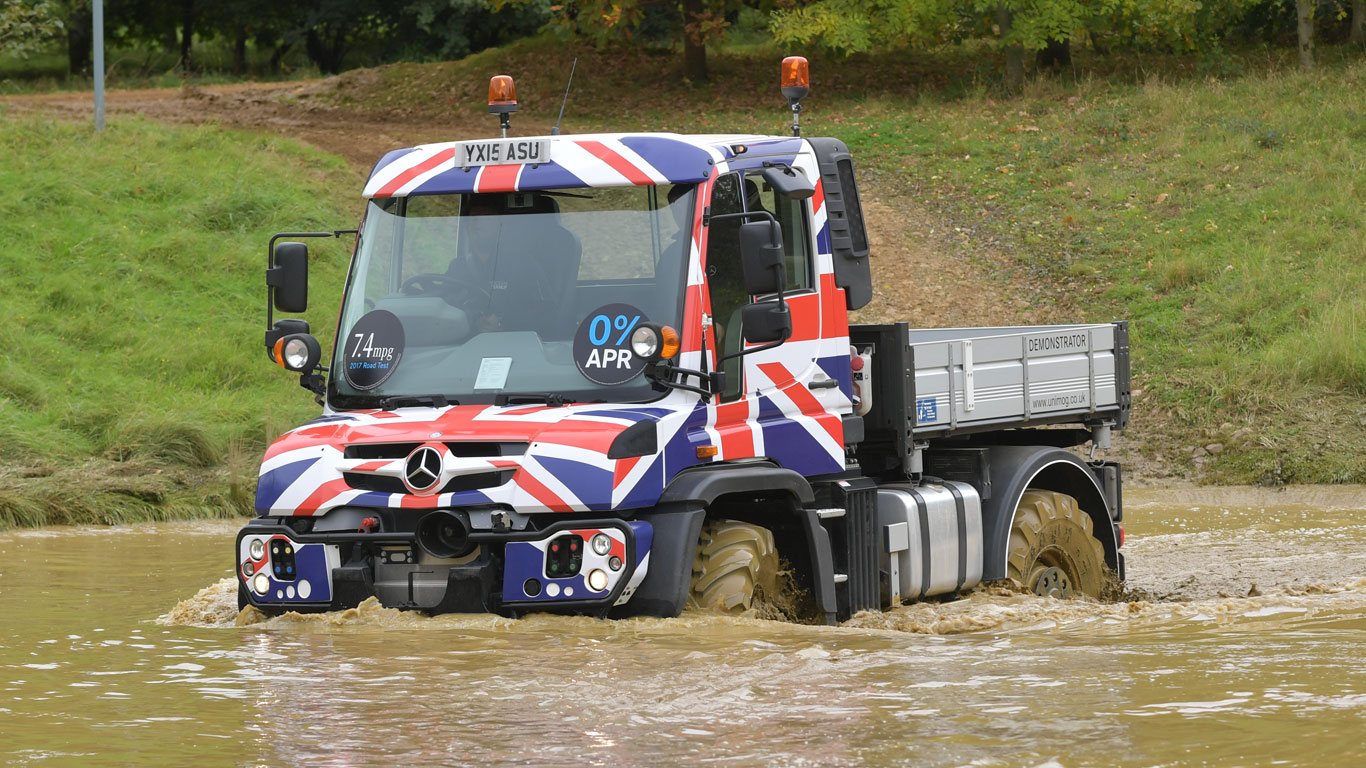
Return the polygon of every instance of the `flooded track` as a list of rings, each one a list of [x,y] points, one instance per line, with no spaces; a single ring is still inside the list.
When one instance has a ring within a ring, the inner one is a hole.
[[[1366,757],[1366,488],[1268,490],[1131,491],[1127,500],[1129,601],[1105,604],[1057,601],[988,589],[951,603],[908,606],[829,628],[690,614],[672,621],[538,617],[517,621],[485,616],[424,617],[376,608],[238,626],[227,556],[235,525],[210,523],[0,533],[0,763],[21,765],[374,764],[664,765],[710,763],[729,765],[1360,765]]]

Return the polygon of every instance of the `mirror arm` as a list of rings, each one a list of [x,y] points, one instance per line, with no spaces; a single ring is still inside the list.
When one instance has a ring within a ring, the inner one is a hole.
[[[315,394],[315,401],[319,406],[324,405],[324,399],[326,392],[326,379],[322,374],[315,372],[300,374],[299,382],[301,387]],[[319,369],[326,370],[320,366]]]
[[[703,217],[703,226],[709,226],[711,221],[720,220],[742,218],[761,218],[776,223],[776,219],[773,214],[767,211],[748,211],[724,214],[711,214],[709,206]]]
[[[266,330],[273,329],[274,291],[278,284],[276,269],[274,262],[274,251],[276,242],[282,238],[319,238],[340,237],[346,234],[359,234],[357,229],[341,229],[328,232],[287,232],[277,233],[271,237],[268,244],[267,263],[267,313]]]
[[[705,401],[709,402],[714,397],[714,393],[707,388],[673,381],[674,375],[693,376],[704,382],[708,382],[712,379],[709,374],[699,371],[666,365],[658,361],[647,366],[645,372],[648,377],[662,385],[671,389],[677,389],[696,393],[702,396]],[[662,372],[666,377],[661,377]]]

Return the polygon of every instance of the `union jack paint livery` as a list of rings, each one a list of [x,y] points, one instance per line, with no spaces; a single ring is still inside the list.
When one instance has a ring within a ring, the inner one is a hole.
[[[327,385],[308,364],[301,382],[323,398],[323,414],[276,439],[264,455],[256,492],[257,519],[238,534],[239,603],[268,611],[336,609],[375,596],[385,605],[431,611],[562,611],[607,616],[672,615],[724,584],[750,584],[744,596],[722,595],[726,608],[749,607],[758,553],[777,548],[828,621],[899,599],[964,589],[985,578],[1015,577],[1005,551],[1024,489],[1046,482],[1086,501],[1106,566],[1123,573],[1117,542],[1118,464],[1106,476],[1057,447],[1017,450],[1018,441],[930,445],[933,439],[1066,422],[1107,429],[1127,421],[1127,358],[1095,356],[1096,337],[1070,331],[1038,349],[1085,349],[1089,400],[1086,408],[973,420],[973,409],[1030,389],[1029,329],[984,329],[1015,332],[1007,342],[980,340],[976,359],[971,334],[947,337],[941,376],[936,349],[914,350],[904,325],[850,327],[847,313],[872,299],[867,243],[849,150],[838,140],[772,136],[623,133],[446,142],[389,152],[376,164],[363,190],[367,203]],[[597,190],[642,189],[647,204],[635,219],[615,213],[646,245],[645,270],[620,274],[579,262],[598,231],[566,227],[566,216]],[[521,261],[516,273],[473,278],[456,267],[480,259],[474,220],[497,215],[507,244],[543,226],[542,248],[508,247]],[[538,284],[526,327],[514,327],[506,311],[474,310],[469,293],[493,307],[493,294],[528,273],[569,276]],[[548,372],[540,394],[506,387],[520,354],[555,372],[573,362],[589,383],[564,390]],[[609,337],[620,330],[618,367],[636,366],[621,384],[589,376],[580,347]],[[404,213],[427,197],[445,202],[454,237],[404,234],[424,223]],[[390,366],[442,387],[464,380],[462,392],[384,391]],[[1037,392],[1072,392],[1075,355],[1036,362],[1061,378]],[[403,330],[388,341],[354,332],[361,312]],[[274,355],[299,334],[297,321],[279,321],[266,336]],[[632,307],[632,300],[665,310],[595,317],[593,307]],[[974,371],[999,371],[1005,385],[974,390]],[[769,331],[750,330],[759,309],[776,319]],[[404,265],[404,260],[451,265],[445,274]],[[662,226],[666,209],[678,217],[672,244]],[[533,323],[539,314],[563,316],[569,324]],[[469,363],[451,364],[466,349],[480,350]],[[1014,343],[1018,358],[990,355]],[[926,464],[957,482],[933,479]],[[922,385],[945,390],[924,398]]]

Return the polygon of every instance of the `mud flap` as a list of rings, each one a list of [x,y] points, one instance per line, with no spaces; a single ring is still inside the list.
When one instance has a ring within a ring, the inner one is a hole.
[[[365,599],[375,594],[371,569],[367,564],[352,562],[332,570],[334,598],[330,611],[356,607]]]
[[[613,608],[609,615],[614,618],[637,616],[649,616],[665,618],[678,616],[686,605],[691,581],[693,560],[706,512],[701,505],[681,504],[668,509],[639,515],[637,519],[653,525],[653,540],[650,551],[649,569],[643,581],[626,604]]]

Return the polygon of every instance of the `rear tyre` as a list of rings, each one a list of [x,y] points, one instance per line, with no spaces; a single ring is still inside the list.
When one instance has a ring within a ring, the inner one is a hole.
[[[1101,543],[1093,534],[1093,521],[1072,496],[1050,491],[1031,489],[1025,491],[1017,508],[1007,550],[1007,577],[1035,594],[1065,599],[1080,594],[1100,598],[1105,583],[1104,552]]]
[[[690,607],[726,613],[743,613],[753,608],[757,597],[775,593],[779,563],[772,533],[767,529],[753,524],[730,520],[709,520],[703,525],[694,562],[689,601]]]

